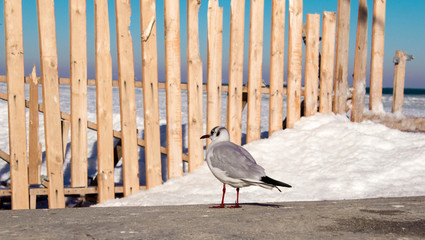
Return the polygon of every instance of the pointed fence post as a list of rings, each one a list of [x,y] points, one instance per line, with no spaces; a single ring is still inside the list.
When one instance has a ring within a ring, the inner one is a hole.
[[[355,54],[354,73],[354,77],[353,96],[352,103],[353,105],[351,115],[351,121],[357,122],[361,122],[363,120],[364,102],[366,83],[367,59],[367,35],[368,13],[367,0],[359,0],[359,10],[357,28],[356,50]]]
[[[187,37],[188,41],[187,52],[187,68],[188,76],[187,74],[188,92],[188,122],[189,132],[188,137],[189,165],[189,172],[193,171],[203,164],[204,160],[203,153],[203,142],[199,139],[203,134],[203,84],[202,61],[200,56],[199,35],[199,22],[198,20],[199,10],[201,2],[197,0],[189,0],[187,3]]]
[[[171,0],[164,0],[165,44],[165,64],[166,80],[167,132],[167,146],[168,178],[173,178],[183,176],[182,159],[182,145],[181,94],[181,74],[180,65],[181,61],[180,56],[180,38],[179,1]]]
[[[151,188],[161,184],[162,183],[161,162],[161,154],[160,135],[159,118],[158,85],[158,67],[157,44],[156,10],[155,0],[144,0],[140,2],[141,21],[142,43],[141,45],[142,53],[143,107],[144,113],[144,129],[145,151],[145,164],[146,184],[147,188]]]
[[[335,37],[335,30],[336,14],[333,12],[328,12],[324,11],[323,14],[322,37],[321,61],[320,72],[320,97],[319,112],[324,113],[332,113],[332,101],[333,85],[334,63]]]
[[[222,43],[223,21],[223,8],[219,7],[218,0],[210,0],[208,3],[208,48],[207,91],[207,133],[216,126],[221,126],[221,89],[222,81]],[[206,142],[210,143],[209,138]]]
[[[71,187],[87,187],[88,172],[87,153],[87,42],[86,19],[86,0],[69,0],[70,16],[70,73],[71,95]]]
[[[305,93],[304,98],[305,108],[305,116],[311,116],[317,113],[317,108],[318,97],[319,71],[319,56],[320,22],[320,14],[307,14],[306,21],[306,39],[305,62]]]
[[[377,111],[384,112],[382,101],[382,92],[383,74],[384,52],[385,26],[385,22],[386,0],[374,0],[373,11],[372,38],[371,48],[372,47],[370,72],[370,95],[369,93],[370,102],[369,109],[373,111]]]
[[[63,180],[63,156],[61,131],[61,122],[59,98],[59,87],[57,50],[54,5],[54,1],[50,0],[37,0],[37,6],[39,33],[41,75],[43,90],[44,119],[46,150],[47,176],[49,181],[48,188],[48,196],[49,208],[64,208],[65,204]]]
[[[284,73],[284,48],[285,26],[285,1],[277,0],[273,0],[272,3],[271,43],[270,68],[270,88],[269,119],[269,135],[278,130],[282,129],[283,113],[283,99],[284,89],[283,85]]]
[[[119,93],[120,91],[120,104],[121,124],[122,140],[123,174],[124,196],[128,196],[140,190],[137,136],[136,110],[135,89],[135,82],[133,48],[133,43],[130,31],[131,4],[130,1],[124,0],[116,0],[115,3],[116,15],[116,30],[118,53]]]
[[[98,171],[98,202],[102,202],[109,199],[114,199],[115,195],[114,172],[113,134],[112,97],[112,62],[110,52],[109,19],[108,16],[108,5],[106,0],[95,0],[95,30],[96,82],[97,125]]]
[[[346,110],[347,94],[347,86],[348,64],[349,37],[350,15],[350,0],[338,0],[337,17],[337,25],[335,59],[335,73],[334,90],[333,109],[334,113],[339,114],[345,114]]]
[[[24,77],[23,35],[22,24],[22,2],[14,0],[4,0],[6,54],[6,62],[8,109],[9,137],[10,174],[11,178],[12,202],[12,209],[29,209],[29,201],[27,159],[26,125],[25,94]]]
[[[263,38],[264,12],[264,0],[251,0],[250,9],[250,24],[249,47],[248,79],[248,98],[247,121],[247,134],[246,141],[247,143],[261,138],[261,98],[262,72]]]
[[[295,122],[300,119],[301,103],[301,92],[302,70],[302,48],[303,2],[302,0],[289,0],[289,14],[288,47],[288,60],[287,83],[287,127],[292,128]]]
[[[244,40],[244,27],[245,5],[245,0],[231,0],[230,33],[229,66],[229,81],[227,109],[227,128],[229,132],[231,141],[239,145],[241,144],[241,136],[242,114],[243,109],[242,104],[243,72]]]
[[[36,69],[34,65],[30,78],[29,85],[30,83],[29,114],[29,141],[29,152],[28,180],[29,184],[41,184],[41,172],[42,156],[41,145],[39,139],[39,114],[38,107],[39,91],[38,80],[36,76]]]
[[[393,93],[393,97],[392,112],[394,113],[398,113],[396,112],[402,113],[403,107],[404,94],[405,76],[406,61],[414,60],[412,55],[408,55],[403,51],[397,50],[393,61],[395,65],[394,68],[394,76]]]

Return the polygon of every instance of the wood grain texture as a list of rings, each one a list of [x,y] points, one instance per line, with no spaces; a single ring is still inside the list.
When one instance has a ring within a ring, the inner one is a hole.
[[[188,141],[189,163],[189,172],[193,171],[202,165],[204,161],[203,156],[203,142],[199,139],[203,134],[203,92],[202,87],[203,81],[202,60],[200,56],[199,35],[199,19],[198,21],[199,10],[201,2],[198,0],[189,0],[187,3],[187,37],[188,41],[187,52],[187,67],[188,77],[187,81],[188,87]]]
[[[320,97],[319,112],[324,113],[332,113],[332,104],[333,82],[334,66],[335,36],[335,32],[336,14],[333,12],[328,12],[324,11],[323,14],[322,33],[321,56],[320,79]]]
[[[213,128],[217,126],[221,126],[221,102],[222,68],[222,62],[223,18],[223,9],[219,7],[218,0],[212,0],[208,2],[208,11],[207,15],[208,19],[208,39],[207,80],[207,133]],[[211,142],[208,138],[207,143]]]
[[[302,38],[303,4],[303,0],[289,0],[289,14],[288,47],[288,60],[287,83],[287,127],[292,128],[295,122],[300,119],[301,90],[302,72]]]
[[[333,112],[339,114],[345,114],[346,110],[347,92],[348,59],[349,39],[350,13],[350,0],[338,0],[337,17],[337,27],[335,53],[335,72],[333,108]]]
[[[142,72],[144,120],[145,152],[145,167],[146,181],[147,189],[162,184],[161,163],[161,151],[160,140],[158,90],[158,65],[157,46],[156,9],[155,0],[143,0],[140,2],[141,22],[141,32],[147,32],[149,29],[149,37],[145,39],[142,39]],[[166,154],[168,150],[164,149]]]
[[[21,1],[14,1],[4,0],[5,31],[6,55],[7,90],[8,100],[9,145],[11,187],[12,191],[12,209],[29,209],[28,190],[27,150],[26,135],[25,88],[24,83],[24,67],[23,44],[22,13],[22,5]]]
[[[364,98],[366,90],[366,82],[367,60],[367,38],[368,16],[368,9],[366,0],[359,0],[359,10],[357,28],[356,48],[355,55],[354,71],[353,92],[351,120],[355,122],[360,122],[363,120],[364,102]]]
[[[70,18],[70,71],[71,93],[71,187],[87,187],[87,173],[88,169],[87,158],[87,46],[86,13],[86,0],[69,0]]]
[[[304,116],[311,116],[316,114],[318,105],[319,64],[320,23],[320,14],[307,14],[306,21],[306,38],[305,61],[305,94],[304,98],[305,108]]]
[[[273,0],[272,3],[271,43],[270,64],[270,91],[269,114],[269,135],[282,128],[283,114],[283,89],[284,81],[283,83],[284,75],[284,61],[285,15],[285,1],[279,0]]]
[[[370,83],[370,92],[369,96],[370,100],[369,109],[373,111],[384,112],[382,101],[383,68],[384,60],[385,21],[386,7],[386,0],[374,0],[373,11],[372,36],[371,48]]]
[[[137,134],[136,109],[135,94],[135,82],[133,48],[133,43],[131,34],[129,29],[130,25],[131,9],[130,1],[126,0],[115,0],[115,11],[117,31],[116,31],[118,51],[118,69],[120,100],[121,128],[122,136],[123,173],[124,196],[128,196],[138,191],[139,191],[139,168],[138,157]]]
[[[262,74],[263,39],[264,9],[264,0],[251,0],[250,6],[250,23],[249,52],[248,75],[248,98],[247,121],[247,137],[246,139],[247,143],[261,138],[261,96]]]
[[[99,186],[98,203],[107,200],[115,198],[114,185],[113,132],[112,103],[112,62],[110,52],[110,42],[109,29],[108,8],[107,1],[101,0],[95,0],[95,32],[96,84],[97,123],[98,172],[98,188]]]
[[[167,147],[168,151],[167,155],[168,169],[168,178],[173,178],[183,176],[182,159],[182,145],[181,94],[181,83],[180,36],[180,32],[179,1],[171,0],[165,0],[164,3],[165,41],[165,70],[166,74],[167,118]]]
[[[230,32],[229,61],[229,78],[227,110],[227,128],[229,132],[231,141],[239,145],[241,144],[242,112],[242,100],[243,78],[243,68],[244,46],[244,27],[245,5],[245,0],[231,0]]]
[[[54,0],[38,0],[37,4],[39,31],[40,57],[41,67],[41,77],[43,84],[43,102],[45,107],[44,116],[45,137],[46,149],[47,175],[49,182],[48,186],[49,192],[48,198],[49,208],[65,208],[65,202],[63,188],[63,155],[62,144],[61,133],[60,108],[59,102],[58,69],[57,50],[55,26],[54,4]]]

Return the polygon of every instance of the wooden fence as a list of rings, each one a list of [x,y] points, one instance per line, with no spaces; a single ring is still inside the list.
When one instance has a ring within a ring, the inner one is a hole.
[[[350,0],[338,0],[338,13],[323,12],[321,51],[319,45],[320,14],[307,14],[306,28],[305,89],[302,86],[303,0],[289,0],[288,37],[287,89],[284,84],[285,0],[272,0],[270,70],[270,87],[262,87],[263,32],[264,0],[250,0],[248,83],[243,86],[243,65],[244,31],[245,0],[231,0],[229,68],[229,85],[222,85],[222,60],[223,28],[223,10],[218,4],[218,0],[202,1],[208,5],[208,45],[207,84],[203,85],[203,71],[200,53],[198,16],[201,0],[187,0],[187,85],[181,81],[179,1],[164,0],[165,28],[165,84],[158,81],[157,29],[155,0],[140,0],[142,61],[143,82],[135,82],[132,39],[129,28],[132,9],[129,0],[115,0],[116,26],[119,76],[117,81],[112,79],[112,66],[109,33],[108,0],[94,0],[96,80],[87,80],[87,59],[86,0],[69,0],[70,26],[70,79],[59,78],[53,0],[37,0],[39,31],[41,77],[37,78],[34,70],[30,77],[24,77],[24,67],[22,17],[22,1],[4,0],[7,67],[7,76],[0,79],[8,84],[7,94],[0,93],[1,98],[8,101],[9,112],[10,154],[0,151],[0,157],[10,163],[11,188],[0,190],[0,196],[11,195],[13,209],[35,208],[36,195],[48,195],[49,208],[65,208],[65,194],[98,194],[98,203],[114,198],[116,193],[123,193],[125,197],[143,189],[154,187],[162,183],[161,164],[161,154],[167,154],[168,178],[180,177],[183,173],[182,162],[186,161],[191,172],[203,164],[203,145],[199,138],[203,133],[203,92],[207,90],[207,131],[221,123],[221,94],[228,94],[226,125],[234,143],[241,144],[242,128],[243,93],[247,93],[247,142],[259,139],[261,134],[261,112],[261,94],[270,94],[269,134],[281,129],[283,118],[284,95],[287,95],[287,126],[291,128],[301,115],[301,95],[305,98],[305,114],[309,116],[317,112],[317,99],[320,99],[320,112],[346,113]],[[364,102],[366,70],[367,8],[366,0],[360,0],[356,48],[352,120],[361,122]],[[372,103],[379,108],[382,84],[383,44],[383,29],[382,24],[385,20],[385,0],[374,1],[373,47],[372,60],[374,66]],[[97,130],[97,186],[88,186],[87,128]],[[47,176],[46,188],[28,187],[33,184],[40,184],[41,149],[38,137],[38,111],[43,112],[46,150]],[[166,148],[160,146],[159,105],[158,88],[166,88],[167,103]],[[114,186],[114,138],[121,139],[123,166],[123,186]],[[188,153],[182,153],[182,119],[181,90],[188,90]],[[67,142],[69,124],[71,131],[71,186],[64,187],[63,164],[63,144]],[[135,88],[143,88],[144,139],[137,139]],[[112,129],[112,89],[114,85],[119,88],[120,100],[121,132]],[[97,123],[87,121],[87,88],[90,84],[96,86]],[[71,84],[71,114],[60,112],[59,103],[59,84]],[[139,173],[138,146],[145,147],[145,172]],[[30,108],[29,144],[27,148],[25,106]],[[42,81],[43,105],[38,104],[38,85]],[[24,83],[30,84],[30,100],[25,100]],[[146,186],[139,186],[141,173],[146,176]],[[319,50],[322,58],[319,63]],[[27,165],[27,149],[29,154]]]

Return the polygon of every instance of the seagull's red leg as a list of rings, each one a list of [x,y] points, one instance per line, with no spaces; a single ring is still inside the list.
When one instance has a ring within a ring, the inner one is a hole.
[[[239,188],[236,188],[237,194],[237,196],[236,205],[228,207],[231,208],[240,208],[239,201]]]
[[[223,190],[222,201],[220,205],[218,206],[213,206],[209,208],[224,208],[224,198],[226,190],[226,187],[224,183],[223,186]]]

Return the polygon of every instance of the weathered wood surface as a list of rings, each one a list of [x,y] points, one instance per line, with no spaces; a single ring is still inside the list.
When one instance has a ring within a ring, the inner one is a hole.
[[[87,42],[86,19],[86,0],[69,0],[70,16],[70,71],[71,93],[71,187],[87,187],[87,173],[88,169],[87,156]]]
[[[334,113],[340,114],[344,114],[346,110],[347,93],[348,61],[349,39],[350,13],[350,0],[338,0],[337,17],[337,27],[335,53],[335,72],[333,108]]]
[[[48,186],[49,192],[48,198],[49,208],[64,208],[65,204],[63,178],[63,155],[61,133],[61,128],[59,96],[58,69],[57,49],[55,25],[54,0],[37,0],[37,11],[39,31],[40,58],[41,66],[41,77],[43,85],[43,102],[45,107],[44,116],[45,141],[46,149],[47,176],[49,180]]]
[[[158,68],[157,45],[156,10],[155,0],[144,0],[140,2],[141,22],[141,31],[143,34],[141,47],[142,51],[142,71],[144,122],[145,164],[146,184],[148,189],[149,188],[162,184],[161,163],[161,152],[166,153],[166,148],[162,149],[160,145],[159,109],[158,94]]]
[[[165,66],[166,90],[167,126],[167,154],[168,178],[173,178],[183,176],[182,159],[182,140],[181,99],[181,95],[180,44],[180,32],[179,1],[171,0],[164,0],[165,42]]]
[[[335,30],[336,14],[333,12],[328,12],[324,11],[323,14],[322,35],[322,39],[320,75],[320,97],[319,112],[324,113],[332,113],[332,101],[333,85],[334,63],[335,37]]]
[[[29,101],[29,148],[28,155],[29,153],[28,176],[28,184],[41,184],[41,174],[42,154],[42,150],[39,137],[39,113],[38,109],[39,93],[39,89],[38,80],[36,76],[36,69],[34,65],[31,75]]]
[[[270,91],[269,114],[269,135],[282,128],[283,114],[283,110],[284,70],[284,54],[285,22],[285,1],[277,0],[273,0],[272,3],[271,38],[270,67]]]
[[[136,106],[135,93],[135,77],[134,68],[133,45],[132,37],[129,29],[130,25],[131,9],[130,1],[124,0],[115,0],[116,30],[118,53],[118,70],[120,101],[121,130],[122,134],[123,177],[124,196],[128,196],[138,191],[139,191],[139,170],[137,138]]]
[[[113,127],[112,104],[112,63],[110,51],[110,44],[108,10],[108,5],[106,1],[102,0],[95,0],[95,29],[96,81],[96,93],[97,115],[97,139],[98,161],[98,185],[99,189],[98,198],[99,203],[109,199],[114,199],[115,195],[114,188],[114,171],[113,148]]]
[[[398,50],[397,49],[395,57],[396,61],[394,68],[394,72],[393,93],[393,97],[392,112],[394,113],[398,113],[396,112],[402,113],[403,108],[404,94],[405,77],[406,59],[406,52]]]
[[[386,0],[374,0],[373,11],[372,36],[371,49],[370,82],[370,92],[369,97],[370,99],[369,110],[383,112],[382,95],[383,71],[384,56],[385,22]]]
[[[263,37],[264,6],[264,0],[251,0],[250,9],[250,23],[249,46],[248,78],[248,98],[247,121],[247,131],[246,142],[248,143],[255,140],[260,139],[261,135],[261,96],[262,74]]]
[[[304,111],[305,116],[311,116],[316,114],[318,105],[317,102],[318,102],[319,72],[319,49],[320,27],[320,14],[307,14],[306,23],[306,38],[305,61],[305,94],[304,99],[305,107],[304,105],[305,113]]]
[[[288,47],[288,59],[287,82],[287,127],[292,128],[295,122],[300,119],[301,92],[302,70],[302,39],[303,5],[303,0],[289,0],[289,14]]]
[[[198,21],[199,10],[201,2],[197,0],[189,0],[187,3],[187,37],[188,41],[187,50],[187,70],[188,74],[187,78],[188,92],[188,143],[189,165],[189,172],[193,171],[203,164],[204,160],[203,151],[203,142],[198,138],[203,135],[203,93],[202,89],[203,79],[202,60],[200,56],[199,33],[199,19]]]
[[[219,7],[218,0],[210,0],[208,3],[208,11],[207,15],[208,19],[208,44],[207,81],[207,133],[213,128],[217,126],[221,126],[221,99],[222,93],[221,89],[222,83],[222,55],[223,21],[223,8]],[[207,144],[209,144],[211,140],[207,139]]]
[[[356,49],[355,56],[354,71],[353,92],[351,120],[355,122],[360,122],[363,120],[364,102],[366,87],[367,56],[367,39],[368,9],[366,0],[359,0],[359,8],[357,30]]]
[[[245,1],[246,0],[231,0],[230,32],[229,61],[229,78],[227,110],[227,128],[229,132],[231,141],[239,145],[241,144],[242,112],[243,73],[244,31]],[[221,89],[224,91],[224,87]]]
[[[22,5],[21,1],[5,0],[4,3],[5,29],[6,57],[7,91],[8,99],[9,146],[11,187],[12,189],[12,209],[29,209],[28,190],[27,150],[26,135],[25,87],[23,79],[24,77],[24,60],[22,18]]]

